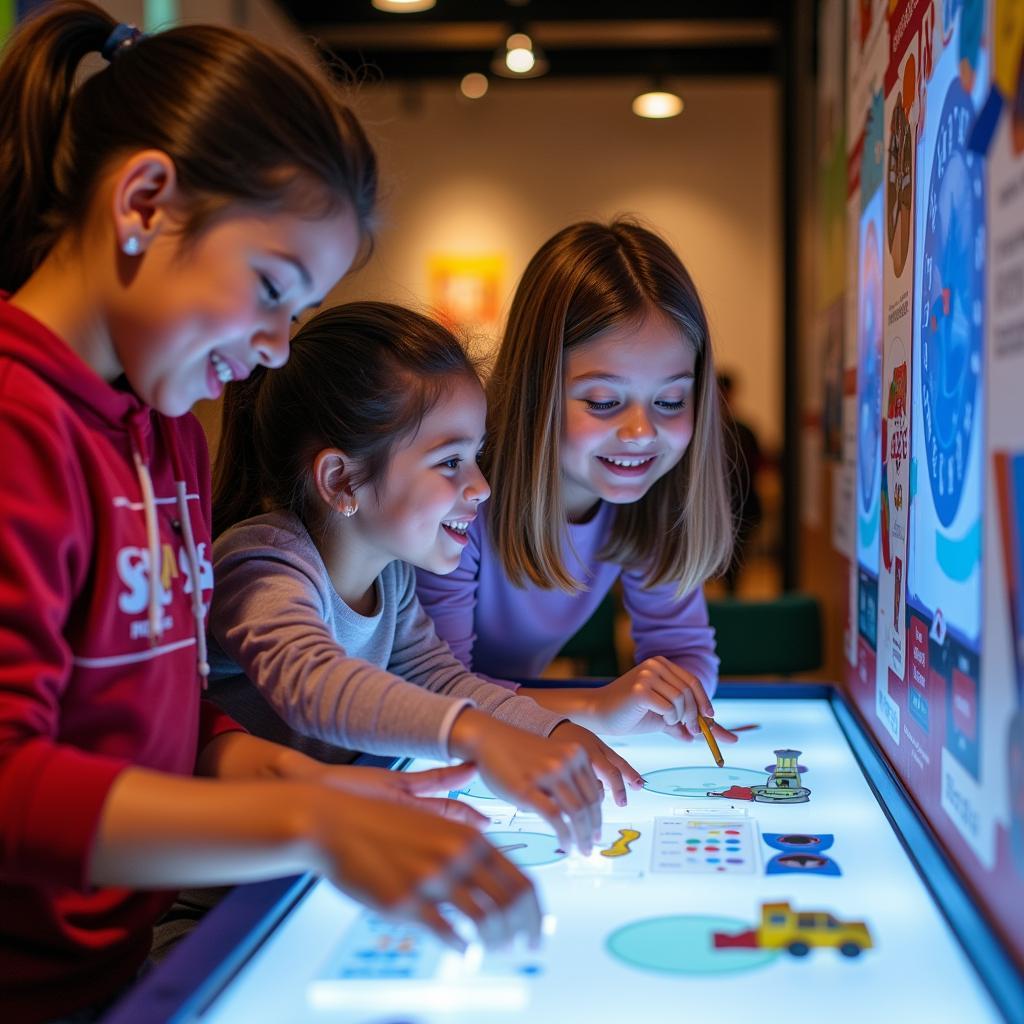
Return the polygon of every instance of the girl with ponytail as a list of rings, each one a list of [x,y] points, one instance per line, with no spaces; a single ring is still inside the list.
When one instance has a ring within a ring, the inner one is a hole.
[[[442,900],[481,908],[476,916],[498,940],[522,929],[537,934],[539,910],[527,880],[466,824],[443,818],[414,796],[435,784],[446,789],[468,774],[452,768],[422,779],[347,773],[248,735],[206,701],[205,615],[211,591],[209,473],[203,433],[187,409],[254,371],[282,366],[288,357],[290,320],[319,301],[366,248],[376,195],[375,157],[358,122],[324,79],[288,55],[235,30],[192,24],[147,37],[82,1],[47,4],[15,32],[0,56],[0,611],[0,1000],[5,1021],[47,1020],[103,1005],[134,977],[148,953],[153,924],[179,886],[223,884],[315,869],[372,905],[422,920],[451,942],[457,941],[436,906]],[[392,798],[386,811],[366,791]],[[83,79],[87,56],[100,67]]]
[[[602,778],[620,805],[626,802],[625,780],[639,787],[639,774],[591,733],[531,700],[466,671],[439,637],[416,599],[414,568],[450,573],[458,565],[470,524],[490,491],[476,464],[486,416],[483,391],[470,360],[451,333],[425,316],[385,302],[359,302],[322,312],[295,334],[288,366],[254,377],[227,396],[215,476],[214,519],[218,532],[213,557],[217,588],[210,614],[212,696],[255,733],[329,760],[339,747],[385,754],[474,761],[483,779],[500,797],[547,819],[565,849],[574,843],[588,854],[601,818]]]

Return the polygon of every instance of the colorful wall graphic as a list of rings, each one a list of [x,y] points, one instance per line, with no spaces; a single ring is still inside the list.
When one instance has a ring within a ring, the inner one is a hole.
[[[843,465],[853,472],[853,487],[834,490],[833,536],[850,534],[847,645],[849,690],[878,740],[1019,959],[1024,960],[1024,865],[1024,417],[1020,410],[1024,387],[1024,7],[1013,0],[889,0],[877,27],[877,4],[852,0],[847,4],[847,210]]]

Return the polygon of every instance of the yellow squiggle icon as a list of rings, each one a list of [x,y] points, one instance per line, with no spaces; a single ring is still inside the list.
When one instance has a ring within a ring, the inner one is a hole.
[[[600,854],[605,857],[617,857],[624,856],[630,853],[630,844],[641,836],[641,832],[630,829],[619,829],[619,838],[613,844],[606,849],[600,851]]]

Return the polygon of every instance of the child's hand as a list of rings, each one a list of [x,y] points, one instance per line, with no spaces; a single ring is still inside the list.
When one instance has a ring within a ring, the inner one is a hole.
[[[634,789],[643,788],[643,778],[628,762],[591,732],[581,726],[571,722],[563,722],[552,731],[551,736],[579,743],[584,749],[597,775],[611,791],[616,804],[624,807],[627,802],[626,782]]]
[[[375,909],[403,919],[420,921],[451,947],[463,952],[465,944],[437,908],[450,903],[473,921],[485,946],[503,946],[522,933],[536,946],[540,940],[541,911],[531,882],[476,830],[400,802],[382,808],[381,802],[325,786],[314,786],[309,828],[320,856],[321,870],[343,891]]]
[[[603,791],[584,748],[576,739],[545,738],[514,728],[472,709],[467,709],[458,716],[451,734],[450,748],[457,756],[470,758],[476,762],[481,777],[498,798],[536,812],[550,824],[563,848],[568,851],[575,843],[584,854],[589,854],[600,833]]]
[[[478,773],[473,762],[457,765],[415,772],[402,772],[376,767],[350,765],[325,767],[316,780],[347,792],[413,807],[432,812],[481,830],[490,823],[488,818],[463,801],[434,796],[463,788]]]
[[[641,733],[660,730],[687,742],[702,735],[697,719],[698,712],[709,720],[714,716],[714,709],[701,683],[692,673],[663,657],[658,656],[646,660],[607,685],[588,691],[585,721],[599,731],[611,734]],[[739,737],[710,720],[710,729],[720,742],[735,743]]]

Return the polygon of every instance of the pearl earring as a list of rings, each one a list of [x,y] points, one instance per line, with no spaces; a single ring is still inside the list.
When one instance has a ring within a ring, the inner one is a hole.
[[[129,256],[137,256],[141,250],[141,243],[137,236],[132,235],[126,238],[122,247],[125,254]]]

